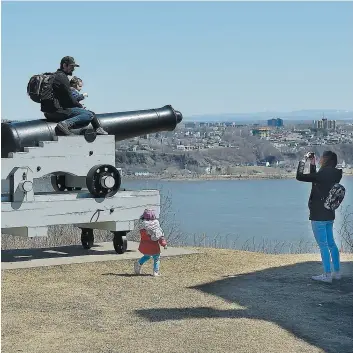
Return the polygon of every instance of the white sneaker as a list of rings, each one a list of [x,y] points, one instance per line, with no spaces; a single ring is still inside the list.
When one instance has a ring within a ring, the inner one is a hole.
[[[312,279],[316,281],[320,281],[328,283],[331,283],[332,282],[332,278],[331,274],[320,274],[322,275],[312,276]]]
[[[342,279],[340,278],[342,277],[340,272],[333,272],[332,275],[332,279],[338,280]]]
[[[156,277],[160,276],[162,275],[158,272],[153,272],[153,276]]]
[[[140,274],[141,272],[141,264],[140,266],[139,261],[136,261],[134,264],[134,270],[135,274]]]

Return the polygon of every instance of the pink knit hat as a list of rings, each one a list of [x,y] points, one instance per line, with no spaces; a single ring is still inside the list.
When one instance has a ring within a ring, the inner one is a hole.
[[[156,216],[154,210],[150,209],[145,209],[143,214],[143,218],[146,220],[155,220],[156,218]]]

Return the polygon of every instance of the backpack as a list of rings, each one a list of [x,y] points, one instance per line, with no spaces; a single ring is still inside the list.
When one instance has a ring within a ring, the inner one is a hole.
[[[345,195],[345,187],[342,185],[336,182],[330,190],[328,195],[324,203],[324,207],[329,210],[335,210],[339,207],[343,200]]]
[[[46,72],[41,74],[33,75],[30,79],[27,86],[27,93],[31,100],[37,103],[41,103],[44,100],[53,100],[53,95],[52,84],[54,77],[53,73]]]

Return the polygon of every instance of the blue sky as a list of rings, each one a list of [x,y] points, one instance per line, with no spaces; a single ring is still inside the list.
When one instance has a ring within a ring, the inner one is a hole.
[[[96,113],[156,108],[170,103],[186,116],[201,114],[256,112],[265,110],[286,111],[301,109],[353,109],[353,2],[103,2],[2,2],[2,118],[17,119],[42,119],[39,105],[31,101],[25,93],[29,77],[36,73],[56,70],[63,55],[72,55],[81,66],[75,73],[84,80],[84,91],[90,94],[84,104]]]

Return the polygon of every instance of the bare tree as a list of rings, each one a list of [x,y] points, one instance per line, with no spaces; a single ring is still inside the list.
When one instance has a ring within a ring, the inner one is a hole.
[[[347,206],[343,208],[342,207],[341,211],[343,218],[341,227],[339,231],[338,232],[340,235],[343,242],[343,243],[341,247],[343,251],[353,252],[353,211],[351,206]]]
[[[160,189],[161,199],[161,212],[159,220],[162,228],[164,232],[169,245],[182,245],[187,243],[185,238],[181,230],[180,224],[177,220],[176,214],[173,207],[172,197],[170,193],[171,192],[167,193]],[[128,233],[128,239],[132,241],[140,241],[140,234],[136,229]]]

